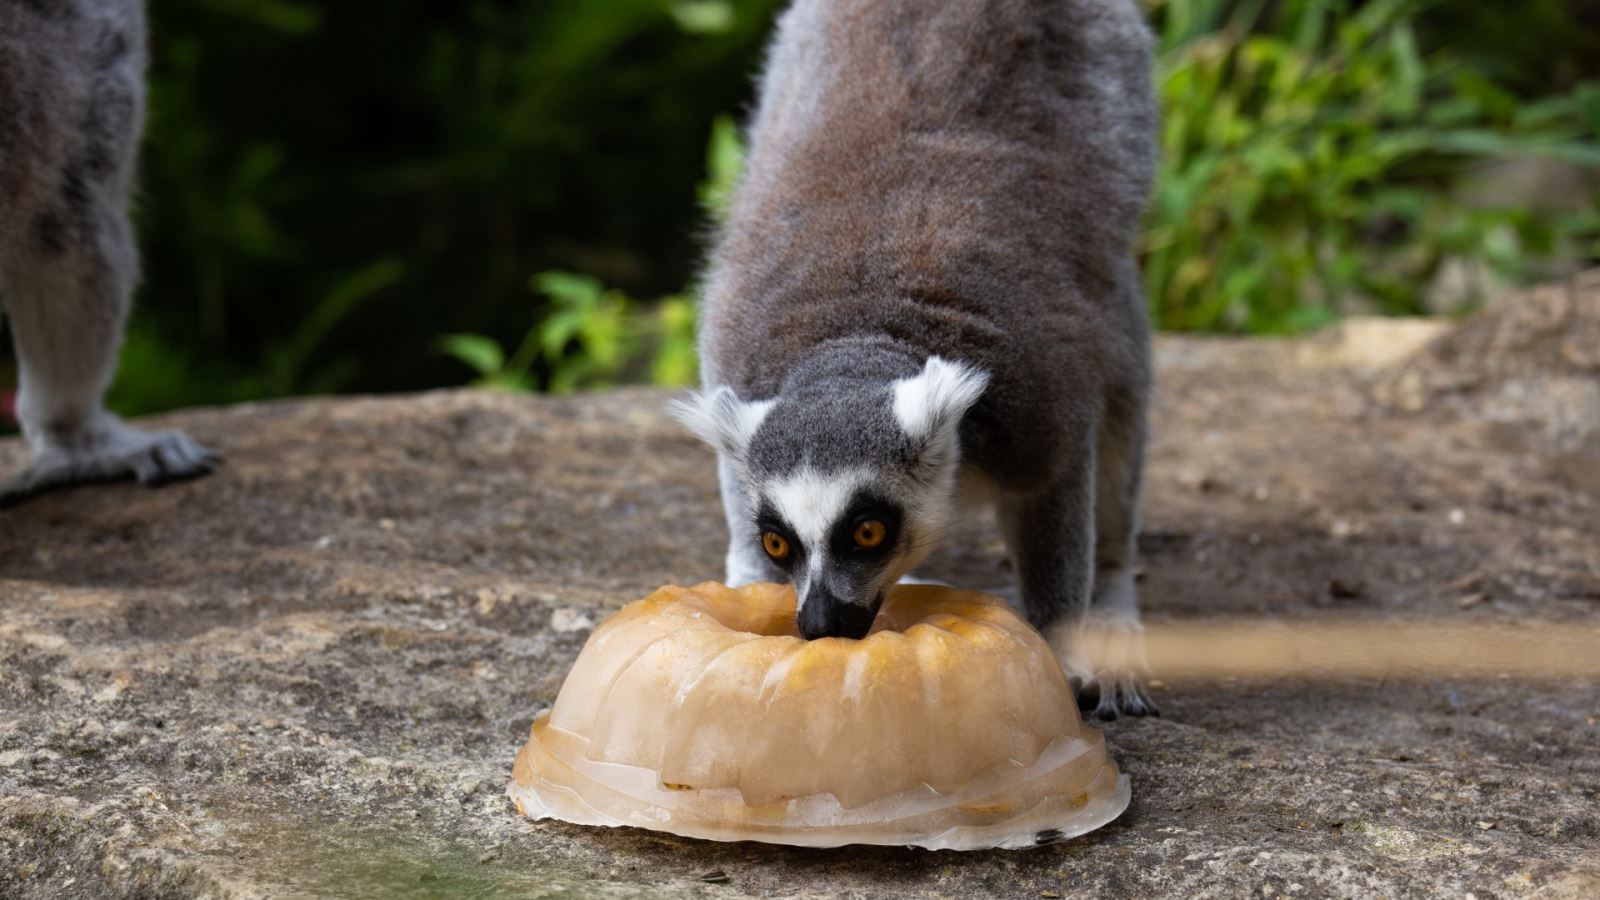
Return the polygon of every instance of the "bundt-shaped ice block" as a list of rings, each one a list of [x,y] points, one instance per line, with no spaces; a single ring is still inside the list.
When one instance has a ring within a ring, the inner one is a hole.
[[[795,627],[795,594],[790,587],[758,583],[735,589],[708,582],[693,588],[667,587],[627,606],[597,628],[580,653],[551,711],[537,718],[515,762],[509,794],[525,815],[589,825],[627,825],[716,840],[753,840],[802,845],[886,844],[956,849],[1031,846],[1087,832],[1114,819],[1129,803],[1129,784],[1107,752],[1101,735],[1081,722],[1069,683],[1042,638],[998,598],[939,586],[906,584],[892,588],[867,638],[802,640]]]

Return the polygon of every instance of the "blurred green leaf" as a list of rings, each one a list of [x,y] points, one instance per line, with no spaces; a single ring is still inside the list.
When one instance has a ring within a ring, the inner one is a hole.
[[[534,290],[547,295],[559,304],[576,308],[586,308],[598,302],[604,291],[603,285],[594,277],[559,271],[550,271],[534,275],[531,280]]]
[[[731,116],[724,114],[714,119],[706,153],[706,175],[698,187],[698,194],[701,204],[713,221],[720,224],[726,217],[729,203],[743,167],[745,149],[736,124]]]
[[[698,360],[695,337],[696,311],[693,302],[685,298],[674,296],[660,300],[656,314],[659,337],[659,344],[651,370],[651,382],[663,386],[682,386],[694,383],[698,375]]]
[[[735,23],[735,10],[732,3],[722,0],[675,0],[669,8],[673,17],[681,29],[690,34],[724,34],[730,31]]]
[[[203,0],[202,5],[223,14],[236,17],[265,27],[289,34],[304,34],[315,31],[322,17],[316,6],[282,0]]]
[[[481,376],[492,376],[501,372],[505,365],[505,356],[500,344],[493,339],[483,335],[462,333],[441,336],[438,341],[439,348],[444,352],[461,361],[473,369]]]

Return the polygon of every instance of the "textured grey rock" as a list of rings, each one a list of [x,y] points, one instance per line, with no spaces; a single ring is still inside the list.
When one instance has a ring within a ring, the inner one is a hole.
[[[551,701],[590,624],[661,583],[715,577],[724,540],[709,455],[662,416],[663,393],[639,390],[558,400],[455,391],[399,398],[311,400],[190,412],[168,419],[230,455],[218,475],[156,491],[120,484],[53,495],[0,514],[0,896],[1033,896],[1450,895],[1580,897],[1600,894],[1600,685],[1455,681],[1169,684],[1155,690],[1167,717],[1108,725],[1110,744],[1134,783],[1134,806],[1113,826],[1081,840],[1033,851],[959,854],[890,849],[821,851],[692,842],[643,832],[590,830],[518,819],[501,790],[535,709]],[[1533,306],[1512,302],[1429,344],[1414,324],[1363,323],[1295,343],[1165,339],[1146,523],[1144,595],[1154,620],[1237,613],[1280,618],[1428,616],[1502,622],[1600,620],[1600,446],[1579,415],[1593,347],[1550,360],[1546,343],[1490,339]],[[986,523],[971,523],[944,563],[945,574],[979,588],[1006,580],[997,541]],[[1591,282],[1562,308],[1564,333],[1600,322],[1600,290]],[[1537,393],[1541,378],[1558,380],[1578,405],[1507,402],[1507,383]],[[21,465],[21,446],[0,441],[0,472]]]

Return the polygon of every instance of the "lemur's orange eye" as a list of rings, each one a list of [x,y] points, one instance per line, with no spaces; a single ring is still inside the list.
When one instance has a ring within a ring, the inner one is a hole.
[[[854,532],[854,539],[857,545],[863,548],[871,549],[881,545],[886,536],[886,526],[878,520],[868,520],[858,525]]]
[[[768,531],[762,535],[762,544],[766,553],[775,560],[785,560],[790,554],[791,550],[788,540],[776,532]]]

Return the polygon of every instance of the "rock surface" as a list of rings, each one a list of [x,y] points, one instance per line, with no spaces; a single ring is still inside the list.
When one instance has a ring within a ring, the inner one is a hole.
[[[823,851],[702,843],[631,830],[603,831],[519,819],[501,790],[535,710],[550,702],[592,623],[659,584],[717,577],[724,538],[709,454],[664,417],[662,392],[636,390],[555,400],[458,391],[398,398],[309,400],[189,412],[168,419],[230,456],[218,475],[157,491],[117,484],[53,495],[0,514],[0,896],[1206,896],[1600,896],[1600,684],[1450,680],[1157,685],[1165,718],[1110,723],[1107,737],[1134,785],[1134,806],[1108,829],[1041,850],[960,854],[890,849]],[[1164,338],[1145,519],[1143,595],[1152,620],[1238,614],[1285,619],[1330,616],[1584,622],[1600,621],[1600,344],[1600,274],[1509,301],[1462,325],[1358,322],[1294,343]],[[974,587],[1003,584],[1008,576],[991,526],[971,523],[943,558],[941,574]],[[22,447],[0,441],[0,472],[22,465]]]

